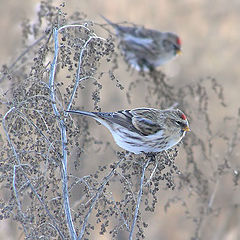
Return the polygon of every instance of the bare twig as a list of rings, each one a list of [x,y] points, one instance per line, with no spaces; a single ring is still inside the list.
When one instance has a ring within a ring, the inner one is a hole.
[[[16,60],[10,65],[8,69],[11,70],[12,70],[19,60],[25,56],[32,48],[48,36],[45,34],[38,39],[20,54],[20,56],[18,56]],[[2,78],[0,78],[0,82],[4,79],[5,75],[4,74]],[[50,34],[49,38],[51,36]]]
[[[18,164],[17,167],[18,167],[22,170],[24,178],[31,188],[34,193],[37,197],[40,202],[45,209],[48,215],[52,221],[54,227],[59,234],[62,239],[64,239],[64,236],[57,225],[56,222],[55,218],[52,216],[45,203],[44,202],[37,193],[35,189],[32,185],[31,182],[26,175],[23,168],[21,167],[24,165],[22,165],[16,150],[11,140],[7,130],[5,120],[6,122],[6,117],[12,112],[16,110],[16,108],[14,107],[10,109],[9,110],[4,116],[2,120],[3,125],[3,129],[7,138],[9,144],[12,150]],[[21,210],[21,205],[18,196],[18,191],[17,191],[15,182],[16,176],[16,166],[14,166],[13,179],[13,186],[15,195],[19,210]],[[22,211],[21,212],[23,215]],[[27,237],[27,234],[26,235]]]
[[[13,173],[13,179],[12,181],[13,189],[17,203],[18,208],[19,212],[19,214],[23,215],[24,216],[21,206],[21,203],[19,199],[18,192],[16,188],[16,167],[17,167],[19,166],[14,166]],[[23,222],[23,227],[25,235],[26,237],[27,235],[27,230],[24,223]]]
[[[55,114],[58,119],[59,123],[59,127],[61,132],[62,146],[62,161],[61,173],[62,181],[63,189],[62,187],[63,197],[65,215],[69,232],[71,239],[72,239],[76,240],[77,238],[76,232],[74,226],[71,214],[69,199],[68,190],[67,169],[67,156],[66,145],[67,141],[66,132],[66,128],[64,124],[63,120],[60,119],[60,115],[55,102],[55,98],[54,79],[56,71],[58,54],[59,47],[58,44],[58,32],[59,30],[55,28],[53,33],[54,39],[54,57],[51,65],[51,69],[50,73],[49,80],[50,93],[52,101],[52,106]]]
[[[115,208],[117,209],[118,213],[120,216],[127,230],[130,231],[130,228],[126,219],[124,215],[120,209],[119,208],[117,204],[112,195],[111,194],[111,199],[114,203]]]
[[[136,200],[135,196],[133,192],[132,185],[129,181],[123,174],[118,171],[116,171],[116,175],[117,173],[127,184],[129,189],[128,190],[129,193],[129,190],[132,195],[134,201],[136,202]]]
[[[158,161],[156,161],[155,166],[148,180],[144,185],[144,186],[149,184],[153,177],[158,167]]]
[[[92,199],[91,204],[86,215],[84,219],[83,225],[81,229],[79,237],[78,236],[77,240],[81,240],[85,232],[86,224],[87,226],[88,219],[97,200],[104,189],[105,186],[109,181],[115,172],[116,169],[121,163],[124,159],[122,158],[116,163],[114,167],[108,175],[106,176],[102,182],[101,186],[97,189],[97,191],[95,195]]]
[[[70,110],[73,100],[77,90],[78,86],[81,81],[86,79],[91,78],[95,79],[94,77],[90,76],[86,76],[80,79],[81,67],[82,62],[83,54],[87,47],[87,46],[92,39],[97,39],[106,40],[103,38],[99,37],[95,35],[91,36],[90,36],[81,49],[80,55],[79,58],[77,71],[75,83],[70,99],[69,103],[67,107],[67,110]],[[89,29],[84,26],[80,25],[74,25],[80,27],[84,27],[86,29],[90,31]]]
[[[58,54],[59,48],[58,39],[58,35],[59,31],[69,27],[82,27],[88,30],[89,29],[82,25],[66,25],[58,29],[55,28],[53,33],[54,39],[54,57],[51,65],[51,69],[49,79],[49,84],[52,102],[52,106],[55,114],[59,120],[59,127],[61,132],[62,146],[62,157],[63,155],[61,172],[62,178],[63,190],[64,208],[66,216],[67,223],[71,239],[77,239],[77,237],[76,233],[72,219],[69,201],[68,189],[67,170],[67,156],[66,145],[67,141],[66,132],[66,128],[64,124],[63,120],[60,120],[60,115],[55,102],[56,97],[55,94],[54,83],[54,79],[56,71]],[[79,61],[76,80],[73,92],[68,107],[68,109],[70,109],[73,99],[79,83],[80,79],[80,70],[82,59],[83,53],[86,49],[87,45],[91,40],[95,38],[100,38],[96,36],[92,36],[85,42],[84,46],[81,51]]]
[[[143,185],[145,174],[146,168],[147,168],[150,161],[151,161],[151,157],[148,157],[148,159],[144,165],[142,171],[141,179],[140,183],[140,187],[137,200],[137,204],[135,210],[134,216],[132,224],[131,229],[129,236],[129,240],[132,240],[134,229],[138,215],[138,213],[140,205],[142,194],[143,187],[144,183]]]
[[[212,193],[208,203],[208,209],[209,211],[212,207],[214,200],[216,196],[217,191],[219,184],[219,180],[217,179],[214,189],[213,193]]]

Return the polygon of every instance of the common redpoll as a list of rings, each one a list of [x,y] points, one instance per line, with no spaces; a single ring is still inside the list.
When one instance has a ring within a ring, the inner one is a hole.
[[[133,67],[139,71],[150,71],[172,59],[181,52],[181,43],[180,39],[176,34],[169,32],[162,32],[155,30],[147,29],[143,27],[139,26],[130,27],[119,25],[114,23],[102,16],[105,20],[109,24],[115,29],[117,37],[119,38],[120,44],[119,44],[126,61]]]
[[[85,115],[93,118],[109,129],[116,143],[122,148],[135,154],[160,152],[169,149],[175,145],[185,136],[185,132],[190,130],[187,119],[184,113],[177,109],[170,109],[162,110],[150,108],[138,108],[131,110],[125,110],[114,112],[89,112],[74,110],[66,111],[69,113]]]

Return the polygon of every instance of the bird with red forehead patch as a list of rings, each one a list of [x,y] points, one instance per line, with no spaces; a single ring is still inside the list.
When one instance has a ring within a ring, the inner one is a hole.
[[[154,153],[163,151],[173,147],[184,137],[186,132],[190,131],[189,124],[185,114],[180,109],[167,109],[163,110],[151,108],[138,108],[130,110],[123,110],[115,112],[88,112],[76,110],[65,111],[72,114],[86,115],[93,118],[105,126],[111,133],[116,143],[122,148],[128,151],[136,154],[145,153]]]
[[[184,121],[185,120],[187,119],[185,115],[183,114],[182,113],[181,117]]]
[[[106,22],[112,26],[115,30],[117,36],[119,40],[119,45],[122,52],[127,63],[131,66],[139,71],[152,71],[157,67],[171,60],[181,52],[181,41],[179,37],[174,33],[170,32],[162,32],[155,30],[145,28],[141,26],[125,26],[114,23],[102,16]]]

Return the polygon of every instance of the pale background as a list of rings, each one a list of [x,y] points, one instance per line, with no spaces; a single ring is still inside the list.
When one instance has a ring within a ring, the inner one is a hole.
[[[183,45],[182,55],[173,61],[160,68],[164,72],[170,77],[170,83],[179,86],[210,76],[215,77],[224,88],[225,98],[228,107],[220,110],[212,104],[211,109],[214,113],[217,126],[222,120],[222,116],[236,116],[239,107],[240,71],[239,63],[240,47],[240,31],[239,24],[240,0],[229,1],[221,0],[216,1],[200,0],[119,0],[72,0],[67,2],[65,9],[69,14],[76,10],[86,13],[89,19],[100,23],[104,23],[98,14],[100,13],[115,22],[129,21],[146,27],[166,31],[173,31],[180,35]],[[38,8],[38,1],[27,0],[23,1],[8,0],[0,0],[0,64],[9,64],[22,52],[18,49],[21,45],[21,21],[25,18],[29,18],[34,22],[36,9]],[[159,233],[163,233],[164,239],[168,240],[177,239],[188,239],[192,236],[189,230],[192,223],[186,221],[183,208],[178,204],[171,207],[167,213],[164,212],[163,205],[159,200],[156,214],[147,222],[151,223],[147,235],[147,239],[159,239]],[[226,209],[226,217],[232,221],[226,225],[224,218],[214,222],[218,225],[211,226],[211,221],[206,222],[207,230],[223,232],[219,238],[210,238],[214,239],[235,240],[240,239],[239,226],[240,221],[239,210],[235,212],[230,209]],[[0,222],[0,239],[22,239],[13,227],[15,223],[7,222]],[[103,110],[120,109],[126,107],[126,99],[116,103],[109,98],[102,96],[101,106]],[[226,201],[223,205],[228,206],[229,201],[233,201],[233,204],[239,202],[239,194],[235,196],[235,200],[227,197],[224,191],[219,190],[217,197]],[[9,83],[5,81],[0,84],[1,89],[6,89]],[[130,74],[126,73],[123,77],[125,82]],[[131,107],[136,107],[137,103],[133,103]],[[58,5],[61,1],[54,1]],[[201,129],[195,129],[200,133]]]

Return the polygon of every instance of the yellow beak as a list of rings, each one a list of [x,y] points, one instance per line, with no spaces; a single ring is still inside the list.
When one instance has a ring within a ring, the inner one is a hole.
[[[187,126],[183,128],[183,130],[189,132],[187,131],[191,131],[191,129]]]
[[[182,53],[180,49],[179,48],[176,52],[178,56],[179,55]]]

